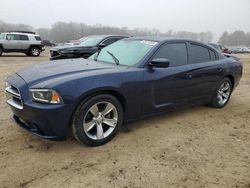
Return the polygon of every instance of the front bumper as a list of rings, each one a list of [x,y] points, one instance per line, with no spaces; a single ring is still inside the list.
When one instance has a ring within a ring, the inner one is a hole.
[[[21,127],[25,129],[33,134],[42,138],[53,140],[64,140],[68,137],[69,133],[69,129],[71,120],[71,116],[74,108],[70,105],[63,105],[59,106],[42,104],[37,103],[29,102],[34,104],[29,104],[25,103],[22,110],[16,108],[12,106],[11,107],[13,114],[13,118],[17,124]]]
[[[29,132],[33,133],[32,134],[37,136],[41,138],[55,141],[65,140],[66,138],[66,136],[57,136],[47,135],[43,133],[43,129],[42,131],[36,124],[26,122],[14,114],[13,117],[13,119],[17,125],[18,125],[22,128],[28,131]]]
[[[50,56],[51,54],[50,60],[54,60],[65,59],[76,58],[81,57],[80,55],[72,54],[65,54],[58,52],[60,51],[54,50],[50,50]]]
[[[15,87],[19,90],[22,102],[22,108],[17,108],[9,103],[10,106],[13,113],[13,118],[16,123],[21,127],[35,135],[36,135],[42,138],[53,140],[63,140],[67,138],[70,132],[69,130],[71,121],[71,117],[74,110],[74,104],[45,104],[34,102],[30,99],[27,85],[21,77],[15,74],[10,77],[7,80],[8,83]]]
[[[45,51],[45,46],[42,46],[41,49],[41,51]]]

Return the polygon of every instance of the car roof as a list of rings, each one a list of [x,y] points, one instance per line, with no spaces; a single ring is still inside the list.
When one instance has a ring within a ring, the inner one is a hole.
[[[40,36],[37,34],[28,33],[20,32],[4,32],[1,34],[15,34],[22,35],[35,36]]]
[[[146,40],[158,42],[174,41],[181,41],[196,42],[207,45],[207,44],[204,43],[199,41],[190,39],[182,38],[171,37],[157,36],[141,36],[137,37],[132,37],[128,39],[142,40]]]
[[[105,38],[110,37],[122,37],[127,38],[131,36],[121,35],[88,35],[90,36],[83,37],[81,38],[85,38],[97,36]]]

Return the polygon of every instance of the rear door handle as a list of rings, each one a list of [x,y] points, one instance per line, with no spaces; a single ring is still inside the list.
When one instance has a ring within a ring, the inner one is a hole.
[[[193,77],[192,73],[187,73],[186,76],[188,79],[192,78]]]

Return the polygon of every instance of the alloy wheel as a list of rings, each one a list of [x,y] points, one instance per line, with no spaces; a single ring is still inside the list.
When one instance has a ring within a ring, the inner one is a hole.
[[[223,82],[220,87],[218,91],[217,96],[218,103],[222,106],[227,103],[227,102],[229,99],[231,91],[230,83],[226,82]]]
[[[116,108],[113,104],[109,102],[103,101],[104,102],[99,102],[91,106],[88,110],[84,118],[83,125],[84,132],[85,132],[88,137],[94,140],[100,140],[105,138],[109,136],[114,130],[118,122],[118,113]]]
[[[33,48],[31,52],[33,56],[38,56],[39,54],[39,49],[35,48]]]

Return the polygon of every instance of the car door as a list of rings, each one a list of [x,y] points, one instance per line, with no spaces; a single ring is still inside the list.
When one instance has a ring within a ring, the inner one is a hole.
[[[19,40],[20,44],[19,49],[23,50],[27,50],[29,47],[29,43],[30,45],[29,41],[29,37],[26,35],[20,35],[20,42]]]
[[[191,55],[190,68],[188,74],[189,76],[190,74],[190,78],[192,81],[192,85],[190,85],[190,95],[193,95],[196,100],[201,100],[212,95],[214,91],[217,86],[218,81],[222,78],[223,74],[224,74],[225,66],[224,60],[219,60],[218,57],[218,53],[211,48],[209,48],[206,46],[202,46],[201,44],[193,43],[189,43],[189,50]]]
[[[6,39],[3,45],[4,49],[6,50],[10,50],[17,49],[17,43],[15,34],[7,34],[6,37]]]
[[[190,68],[188,63],[189,61],[187,43],[183,42],[171,42],[163,45],[159,48],[153,56],[151,60],[154,59],[164,58],[169,60],[170,64],[168,68],[159,68],[155,67],[151,68],[146,68],[144,75],[144,105],[143,103],[144,114],[149,114],[153,112],[159,112],[185,104],[194,96],[190,96],[189,88],[193,81],[189,79],[188,73]]]

